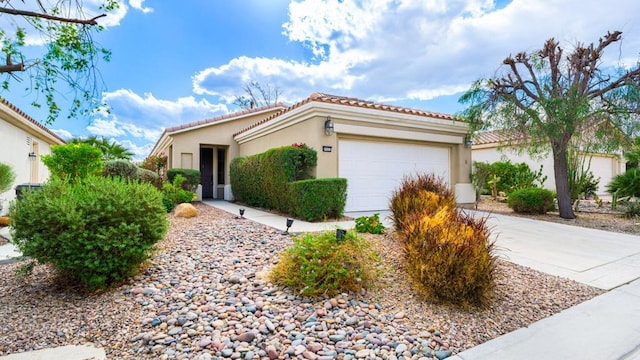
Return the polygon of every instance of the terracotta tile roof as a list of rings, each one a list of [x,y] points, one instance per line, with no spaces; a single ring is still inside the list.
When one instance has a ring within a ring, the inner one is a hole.
[[[474,134],[472,139],[473,141],[473,145],[496,144],[505,143],[519,139],[521,140],[526,139],[520,134],[510,132],[504,129],[495,130],[479,132]]]
[[[421,116],[449,120],[460,120],[452,115],[441,113],[421,110],[392,105],[385,104],[349,97],[333,95],[322,93],[313,93],[307,98],[287,108],[282,111],[272,115],[239,131],[233,135],[236,136],[251,129],[270,121],[283,114],[289,112],[306,104],[313,102],[319,102],[336,104],[364,108]]]
[[[229,119],[263,111],[271,109],[280,108],[285,108],[285,105],[281,103],[278,103],[269,105],[241,111],[222,115],[211,118],[196,121],[164,129],[164,133],[169,133],[190,128],[213,123]]]
[[[34,125],[38,127],[53,137],[59,140],[63,143],[66,143],[66,141],[46,127],[28,115],[23,111],[2,97],[0,97],[0,103],[4,104],[23,118]]]

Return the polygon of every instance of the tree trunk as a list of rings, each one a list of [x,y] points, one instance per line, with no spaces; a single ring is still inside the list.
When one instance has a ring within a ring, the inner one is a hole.
[[[573,209],[569,187],[567,156],[567,145],[558,145],[554,144],[552,147],[554,167],[555,182],[558,202],[559,216],[565,219],[574,219],[575,215]]]

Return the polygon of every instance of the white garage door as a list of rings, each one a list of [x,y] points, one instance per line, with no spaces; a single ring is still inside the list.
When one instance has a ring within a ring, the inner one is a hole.
[[[389,202],[392,192],[397,189],[404,175],[410,175],[418,173],[434,173],[449,182],[450,167],[449,152],[447,148],[387,142],[375,142],[348,140],[339,140],[339,176],[348,179],[346,211],[366,211],[385,210],[389,208]]]

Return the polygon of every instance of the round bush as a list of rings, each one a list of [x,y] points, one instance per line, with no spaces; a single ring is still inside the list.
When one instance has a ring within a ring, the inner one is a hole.
[[[516,190],[509,195],[507,202],[508,207],[519,213],[540,214],[544,214],[555,209],[554,197],[555,198],[553,191],[541,188],[526,188],[524,189]]]
[[[163,238],[168,228],[168,222],[162,202],[162,194],[151,185],[135,182],[128,183],[118,178],[92,177],[80,181],[70,182],[54,178],[44,185],[40,191],[27,193],[21,201],[14,202],[10,208],[13,230],[13,241],[23,254],[44,263],[52,263],[63,277],[84,286],[88,290],[104,288],[136,273],[141,263],[148,259],[155,243]]]
[[[162,178],[156,172],[149,170],[141,168],[138,168],[138,172],[137,176],[140,181],[143,182],[151,184],[159,190],[163,189],[162,188]]]
[[[370,244],[364,238],[359,236],[354,232],[348,232],[343,241],[337,241],[335,232],[327,232],[319,234],[308,233],[294,239],[294,245],[280,254],[279,261],[270,274],[271,280],[275,283],[289,287],[297,293],[307,296],[333,295],[344,292],[355,292],[364,287],[369,287],[377,277],[376,264],[378,257]]]

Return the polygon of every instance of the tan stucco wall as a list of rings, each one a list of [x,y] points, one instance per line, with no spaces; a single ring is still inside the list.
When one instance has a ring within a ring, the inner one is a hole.
[[[168,162],[170,168],[180,168],[185,167],[200,170],[200,147],[224,147],[227,152],[226,156],[225,181],[226,185],[230,183],[229,170],[229,163],[235,157],[239,156],[239,150],[238,145],[233,139],[233,134],[249,126],[278,111],[274,110],[275,111],[247,116],[239,119],[225,120],[210,124],[207,126],[196,128],[181,132],[177,132],[169,135],[171,139],[162,147],[156,149],[155,154],[163,153],[169,157]],[[181,162],[187,158],[191,166],[187,166]]]
[[[325,136],[323,127],[326,117],[316,116],[305,121],[299,122],[290,126],[240,144],[240,156],[247,156],[263,152],[271,148],[289,145],[298,142],[303,142],[318,152],[318,165],[314,175],[319,178],[338,177],[338,165],[339,139],[358,139],[384,142],[388,141],[392,142],[409,143],[448,148],[450,152],[450,159],[452,163],[450,177],[452,181],[452,187],[457,183],[470,183],[469,176],[471,172],[471,149],[465,148],[463,144],[449,144],[436,142],[418,141],[392,138],[360,136],[356,134],[345,134],[335,133],[331,136]],[[333,118],[334,124],[369,126],[357,121]],[[377,124],[375,126],[384,129],[406,129],[400,126]],[[446,135],[460,135],[441,132],[429,132],[417,129],[413,131]],[[332,152],[323,152],[323,146],[332,146]]]

